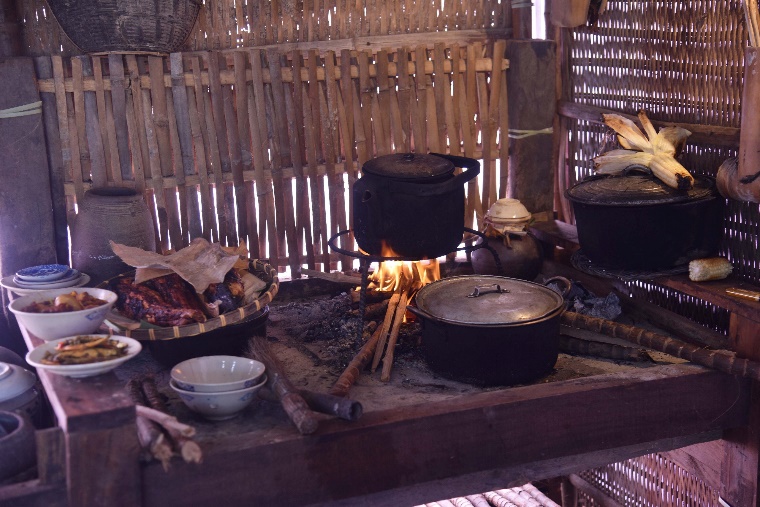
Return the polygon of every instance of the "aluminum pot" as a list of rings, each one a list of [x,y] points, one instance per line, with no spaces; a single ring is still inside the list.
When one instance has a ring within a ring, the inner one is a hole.
[[[664,270],[687,264],[691,260],[717,254],[723,230],[723,210],[726,200],[718,195],[713,178],[701,176],[695,177],[694,187],[686,192],[670,188],[653,176],[637,174],[620,176],[592,176],[567,190],[566,195],[572,203],[575,216],[580,247],[590,261],[600,267],[624,270]]]
[[[560,317],[564,309],[564,296],[541,284],[507,277],[483,275],[466,275],[445,278],[425,286],[415,296],[415,306],[408,306],[409,310],[422,319],[423,353],[430,367],[444,377],[485,386],[519,384],[543,376],[552,370],[558,358]],[[556,276],[548,281],[560,279],[569,289],[569,281]]]
[[[372,255],[389,255],[383,251],[383,246],[391,247],[395,255],[416,259],[434,258],[455,250],[462,240],[465,211],[465,197],[464,184],[477,176],[480,170],[480,163],[474,159],[446,155],[405,153],[386,155],[367,161],[362,168],[362,177],[353,184],[353,211],[355,240],[362,250]],[[456,166],[467,169],[458,175],[453,174]]]

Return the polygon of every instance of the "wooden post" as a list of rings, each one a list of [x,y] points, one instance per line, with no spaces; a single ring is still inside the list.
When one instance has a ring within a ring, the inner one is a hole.
[[[552,130],[556,110],[555,73],[556,44],[552,41],[525,41],[509,40],[506,46],[506,57],[510,62],[507,78],[509,118],[509,131],[526,137],[510,139],[509,174],[508,196],[519,199],[531,213],[552,212],[554,203],[553,173],[553,137]]]

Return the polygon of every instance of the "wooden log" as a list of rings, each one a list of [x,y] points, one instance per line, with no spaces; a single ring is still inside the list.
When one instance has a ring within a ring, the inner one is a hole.
[[[520,139],[510,140],[509,187],[508,196],[518,199],[533,213],[553,210],[554,202],[553,176],[554,168],[552,164],[553,138],[550,131],[543,130],[553,126],[553,120],[555,112],[555,79],[546,77],[555,75],[555,57],[556,48],[554,41],[525,41],[509,40],[506,45],[506,55],[510,62],[510,70],[507,74],[509,94],[509,129],[534,134]]]
[[[166,441],[165,436],[158,424],[148,419],[137,416],[136,423],[138,438],[146,456],[149,456],[159,461],[162,465],[164,471],[168,471],[169,465],[173,452],[170,444]],[[141,405],[145,405],[146,401],[143,397],[139,381],[133,379],[127,383],[127,390],[135,404]]]
[[[381,381],[386,382],[390,381],[390,374],[393,362],[395,349],[401,325],[405,316],[409,295],[408,291],[404,291],[401,296],[395,312],[392,325],[389,334],[388,342],[383,360],[383,366],[381,374]]]
[[[397,291],[393,295],[390,300],[382,326],[380,326],[381,330],[377,347],[375,348],[374,355],[372,362],[371,371],[374,372],[379,364],[383,354],[388,334],[392,326],[395,313],[401,297],[401,291]]]
[[[336,396],[347,396],[351,386],[355,383],[359,376],[361,371],[369,364],[373,356],[382,332],[382,326],[378,326],[368,341],[364,343],[359,352],[351,361],[339,378],[336,381],[331,389],[330,393]]]
[[[559,340],[559,350],[564,353],[591,356],[609,359],[639,362],[652,362],[651,358],[644,350],[603,342],[593,341],[566,335],[560,333]]]
[[[318,420],[304,399],[289,381],[279,361],[271,351],[265,338],[253,337],[249,341],[245,355],[265,364],[268,373],[268,384],[279,400],[288,416],[300,433],[304,435],[314,433],[318,428]]]
[[[599,318],[592,317],[568,311],[562,313],[561,322],[566,325],[588,329],[632,342],[642,346],[662,352],[726,373],[756,380],[760,380],[760,362],[737,358],[735,354],[727,351],[710,351],[661,334]]]
[[[718,349],[729,349],[728,337],[707,328],[687,318],[642,299],[628,297],[618,291],[613,290],[617,295],[625,312],[634,316],[642,316],[658,327],[692,344]]]
[[[363,408],[360,402],[333,394],[321,393],[303,389],[297,391],[304,399],[311,410],[328,415],[332,415],[345,420],[352,421],[358,420],[361,416],[363,412]],[[270,389],[265,387],[258,392],[259,397],[265,400],[275,402],[279,401],[277,397]]]

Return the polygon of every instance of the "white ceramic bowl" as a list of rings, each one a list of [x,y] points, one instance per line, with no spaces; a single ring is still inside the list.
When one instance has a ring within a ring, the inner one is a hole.
[[[181,400],[193,411],[210,420],[219,421],[233,418],[250,404],[256,396],[257,391],[267,382],[267,378],[264,374],[256,385],[246,388],[232,391],[222,392],[200,393],[179,389],[174,380],[170,380],[170,387],[177,392]]]
[[[46,370],[59,375],[78,378],[94,376],[110,371],[137,355],[142,348],[139,341],[123,336],[99,334],[89,335],[95,337],[107,337],[127,344],[127,354],[120,357],[103,361],[83,364],[61,365],[52,365],[41,363],[47,352],[54,352],[58,343],[74,337],[72,336],[46,342],[35,348],[27,353],[26,358],[28,363],[38,369]]]
[[[488,216],[495,220],[526,220],[530,218],[531,214],[519,200],[511,198],[506,198],[498,200],[492,204],[488,211]]]
[[[117,296],[114,292],[103,289],[93,288],[62,288],[23,296],[10,303],[9,308],[15,315],[18,322],[31,334],[43,340],[50,340],[95,332],[103,322],[108,311],[117,300]],[[67,294],[73,292],[81,293],[86,292],[92,296],[107,302],[97,307],[78,311],[53,313],[43,313],[25,312],[21,310],[34,302],[53,300],[60,295]]]
[[[217,392],[232,391],[255,386],[265,371],[265,365],[258,361],[242,357],[223,355],[215,355],[188,359],[176,365],[171,371],[171,377],[179,389],[192,392]]]

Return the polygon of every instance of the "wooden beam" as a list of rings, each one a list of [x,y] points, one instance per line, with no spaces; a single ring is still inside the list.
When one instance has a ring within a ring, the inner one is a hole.
[[[721,430],[746,424],[749,399],[749,382],[692,365],[684,364],[648,368],[622,373],[520,387],[453,398],[439,402],[368,413],[352,424],[325,420],[316,434],[308,437],[280,433],[263,440],[221,436],[204,450],[204,481],[195,480],[197,469],[178,463],[167,477],[154,463],[144,468],[143,478],[145,506],[168,505],[176,498],[193,498],[196,505],[214,505],[229,500],[241,505],[296,504],[328,502],[474,474],[480,478],[497,476],[504,469],[512,470],[512,480],[523,480],[543,462],[573,458],[575,471],[636,455],[716,438]],[[466,483],[461,494],[483,492],[481,484]],[[558,465],[550,471],[543,469],[542,475],[555,476],[567,471]],[[256,489],[248,487],[249,477],[257,477]],[[588,461],[579,460],[577,456],[591,456]]]

